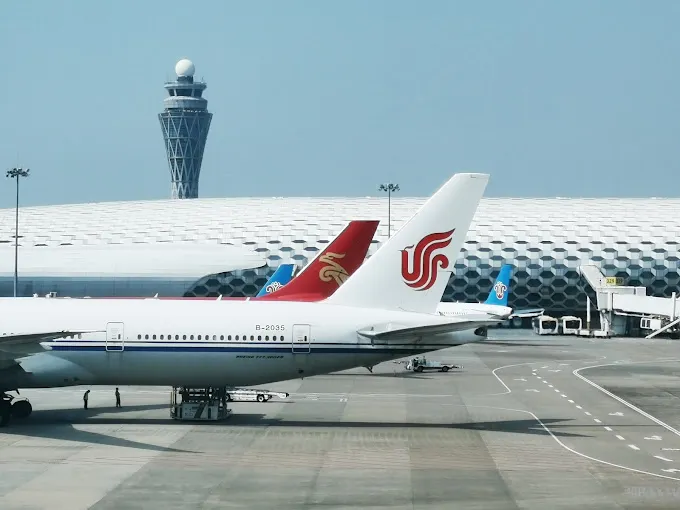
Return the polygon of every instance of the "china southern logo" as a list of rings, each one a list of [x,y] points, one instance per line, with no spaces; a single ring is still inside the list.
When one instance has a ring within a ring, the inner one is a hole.
[[[419,241],[413,251],[408,251],[413,248],[413,245],[407,247],[401,251],[401,268],[402,276],[406,285],[416,290],[421,291],[430,289],[436,281],[438,268],[444,269],[448,267],[449,261],[445,254],[434,254],[439,250],[446,248],[451,242],[455,228],[447,232],[429,234]]]
[[[504,283],[499,281],[500,282],[496,282],[493,288],[495,292],[497,299],[502,300],[504,296],[507,289],[507,287]]]
[[[278,290],[284,286],[280,283],[281,282],[276,281],[266,286],[265,291],[267,293],[272,293]]]
[[[319,272],[319,277],[322,281],[327,282],[334,280],[337,284],[339,286],[349,278],[348,272],[338,263],[333,259],[340,259],[344,258],[346,254],[338,254],[330,252],[319,258],[319,261],[326,264]]]

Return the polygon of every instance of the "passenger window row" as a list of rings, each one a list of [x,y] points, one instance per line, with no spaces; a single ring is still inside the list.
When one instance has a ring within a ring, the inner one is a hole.
[[[191,335],[182,335],[174,334],[176,335],[137,334],[137,340],[169,340],[169,341],[182,339],[183,340],[214,341],[228,341],[248,341],[248,335],[218,335]],[[250,335],[249,338],[250,341],[272,341],[284,341],[284,336],[282,335],[265,336],[259,335]]]

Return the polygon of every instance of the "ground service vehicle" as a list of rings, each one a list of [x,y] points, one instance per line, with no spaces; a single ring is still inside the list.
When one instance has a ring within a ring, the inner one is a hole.
[[[461,368],[460,366],[428,360],[424,357],[417,357],[409,360],[406,365],[407,370],[416,372],[431,371],[435,371],[446,372],[454,368]]]

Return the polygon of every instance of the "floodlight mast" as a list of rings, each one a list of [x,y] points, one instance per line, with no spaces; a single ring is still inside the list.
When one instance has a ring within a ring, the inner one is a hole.
[[[388,239],[391,235],[391,194],[400,190],[399,184],[389,183],[379,185],[379,191],[387,192],[388,196]]]
[[[15,219],[15,246],[14,269],[14,290],[13,295],[17,298],[18,284],[18,242],[19,236],[18,231],[19,209],[19,186],[20,178],[29,176],[30,169],[16,168],[12,168],[6,172],[6,177],[16,179],[16,196]]]

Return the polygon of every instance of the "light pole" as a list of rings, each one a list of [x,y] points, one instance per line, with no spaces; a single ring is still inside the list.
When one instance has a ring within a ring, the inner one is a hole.
[[[7,171],[6,177],[16,179],[16,199],[15,222],[15,242],[14,287],[14,297],[17,297],[18,281],[18,229],[19,207],[19,183],[20,177],[28,177],[30,169],[13,168]]]
[[[391,193],[399,191],[399,184],[387,183],[389,184],[381,184],[379,187],[379,191],[387,192],[388,196],[388,239],[391,235]]]

